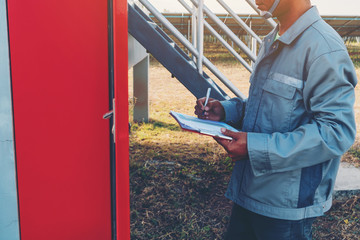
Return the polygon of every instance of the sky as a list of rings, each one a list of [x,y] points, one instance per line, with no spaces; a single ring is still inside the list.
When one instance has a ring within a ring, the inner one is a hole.
[[[343,15],[360,16],[360,0],[311,0],[312,4],[317,6],[319,11],[321,15]],[[162,12],[165,10],[171,12],[181,13],[186,11],[180,3],[176,0],[148,0],[151,4],[155,6],[158,10]],[[248,4],[245,0],[224,0],[226,4],[232,8],[236,13],[243,14],[256,13]],[[204,4],[215,13],[226,13],[226,12],[219,3],[215,0],[204,0]],[[185,0],[189,6],[191,2],[189,0]]]

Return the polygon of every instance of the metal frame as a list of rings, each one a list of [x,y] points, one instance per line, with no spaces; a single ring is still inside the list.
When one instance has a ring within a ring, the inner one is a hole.
[[[203,62],[203,50],[204,32],[204,19],[203,14],[204,0],[199,0],[197,15],[197,49],[199,54],[197,60],[197,65],[199,73],[202,74],[203,72],[202,64]]]
[[[255,38],[258,43],[261,44],[262,42],[262,41],[258,35],[250,28],[252,27],[247,26],[245,22],[222,0],[217,0],[222,7],[227,11],[242,28],[254,38]]]
[[[208,22],[204,20],[204,26],[211,32],[213,36],[215,36],[234,57],[250,72],[254,71],[253,70],[251,66],[233,49],[233,47],[228,44],[220,34],[216,32],[216,31]],[[188,12],[194,16],[196,14],[191,9],[186,3],[184,0],[178,0],[184,7]]]
[[[161,23],[166,28],[188,49],[191,53],[197,57],[199,57],[199,54],[197,50],[165,17],[155,8],[151,5],[151,3],[146,0],[139,0]],[[245,95],[241,93],[231,81],[224,75],[205,57],[204,56],[203,61],[204,65],[221,81],[237,96],[240,98],[244,99]],[[206,9],[205,5],[203,9]]]
[[[171,74],[175,77],[197,98],[203,97],[208,87],[212,87],[214,91],[211,92],[211,96],[220,100],[230,99],[230,97],[215,84],[205,73],[199,74],[196,65],[186,53],[159,27],[154,25],[155,23],[139,8],[135,6],[133,7],[129,5],[128,13],[129,19],[128,29],[129,33],[151,53],[162,65],[168,69]]]
[[[254,55],[252,51],[232,32],[212,11],[205,6],[203,7],[204,11],[209,18],[213,21],[224,31],[226,35],[230,37],[233,42],[251,59],[249,60],[256,61],[256,55]],[[198,2],[195,0],[189,0],[196,6],[198,6]]]

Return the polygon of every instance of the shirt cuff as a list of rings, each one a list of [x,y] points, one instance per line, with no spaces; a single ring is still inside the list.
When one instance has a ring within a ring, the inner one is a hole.
[[[226,101],[220,101],[224,109],[225,113],[225,117],[224,122],[233,123],[239,121],[239,117],[237,113],[238,111],[237,106],[237,102],[233,101],[228,101],[228,100]]]
[[[269,156],[268,145],[268,134],[260,133],[256,133],[248,132],[247,137],[247,144],[248,152],[250,163],[254,176],[259,176],[264,175],[268,173],[271,173],[272,169]]]

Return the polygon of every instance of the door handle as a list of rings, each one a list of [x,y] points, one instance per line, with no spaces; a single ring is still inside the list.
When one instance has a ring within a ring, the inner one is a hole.
[[[114,144],[115,142],[115,121],[116,123],[115,118],[115,99],[113,99],[113,109],[103,115],[103,119],[111,119],[109,118],[113,117],[113,123],[112,130]]]

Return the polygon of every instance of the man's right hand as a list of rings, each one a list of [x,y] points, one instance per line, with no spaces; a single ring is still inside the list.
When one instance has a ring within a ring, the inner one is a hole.
[[[218,121],[223,120],[225,117],[225,111],[222,105],[218,100],[211,98],[209,100],[206,106],[204,108],[205,98],[205,97],[197,100],[194,113],[201,119],[205,119],[209,120]]]

